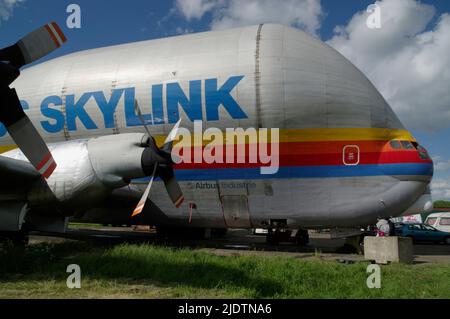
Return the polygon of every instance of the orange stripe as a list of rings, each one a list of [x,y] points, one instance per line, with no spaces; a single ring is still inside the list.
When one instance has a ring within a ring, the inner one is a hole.
[[[49,26],[47,25],[45,25],[45,27],[53,40],[55,44],[59,49],[60,45],[56,37]]]
[[[135,209],[132,214],[132,218],[133,217],[136,215],[140,214],[142,212],[142,208],[140,209]]]
[[[184,200],[184,196],[182,195],[175,203],[175,205],[177,208],[181,205]]]
[[[63,43],[67,41],[67,39],[57,23],[55,22],[53,22],[51,23],[55,30],[58,34],[63,42]]]
[[[137,206],[133,212],[131,216],[133,217],[134,216],[141,213],[145,205],[145,202],[142,202],[140,201]]]

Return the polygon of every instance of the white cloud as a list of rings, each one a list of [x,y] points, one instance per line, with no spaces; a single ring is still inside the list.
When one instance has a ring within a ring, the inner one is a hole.
[[[434,163],[434,170],[437,171],[449,171],[450,169],[450,160],[441,160],[440,158],[438,159],[433,159]]]
[[[328,43],[339,51],[363,71],[380,91],[397,113],[404,124],[409,128],[434,131],[450,126],[450,14],[443,14],[439,17],[438,22],[430,31],[425,31],[435,15],[435,7],[413,0],[383,0],[375,2],[380,6],[382,29],[369,29],[365,23],[370,14],[364,11],[355,14],[347,25],[336,28],[334,36]]]
[[[304,30],[311,34],[315,34],[320,27],[320,19],[322,12],[320,1],[316,0],[287,0],[283,1],[269,0],[248,0],[246,1],[234,0],[229,2],[228,6],[216,12],[211,25],[212,29],[225,29],[233,27],[257,24],[262,23],[280,23],[286,25],[290,25]]]
[[[431,183],[431,189],[433,201],[438,200],[446,200],[450,199],[450,180],[448,179],[434,179]]]
[[[12,16],[14,8],[19,4],[24,2],[26,0],[0,0],[0,21],[6,21]]]
[[[189,21],[192,19],[201,19],[204,14],[209,11],[221,5],[223,1],[219,0],[177,0],[175,5],[181,14],[182,13],[185,18]]]
[[[176,34],[182,35],[183,34],[187,34],[193,32],[193,30],[189,28],[185,28],[177,27],[175,30]]]
[[[278,23],[293,26],[302,29],[311,34],[316,35],[320,27],[320,19],[322,15],[322,8],[319,0],[287,0],[283,1],[273,0],[248,0],[244,1],[240,0],[177,0],[176,7],[178,10],[188,21],[194,18],[201,19],[205,13],[211,12],[213,17],[211,24],[211,29],[216,30],[263,23]]]

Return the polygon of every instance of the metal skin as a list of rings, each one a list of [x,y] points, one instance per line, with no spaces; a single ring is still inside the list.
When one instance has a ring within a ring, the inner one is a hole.
[[[202,94],[200,116],[194,112],[196,105],[178,105],[178,112],[184,127],[192,128],[192,118],[199,116],[203,119],[203,127],[231,128],[235,127],[280,128],[280,169],[275,175],[260,175],[257,167],[221,164],[180,164],[175,166],[175,172],[185,197],[185,204],[178,209],[173,206],[161,180],[155,180],[149,199],[164,213],[167,224],[200,227],[268,227],[273,221],[282,220],[290,228],[352,227],[373,223],[377,217],[399,216],[415,203],[427,189],[433,174],[432,159],[420,157],[416,149],[393,149],[388,142],[395,140],[416,142],[369,80],[352,64],[332,48],[298,30],[278,25],[261,25],[223,31],[201,33],[84,51],[52,60],[25,70],[14,86],[29,106],[27,113],[48,143],[71,141],[50,147],[58,166],[49,180],[49,185],[59,199],[80,212],[98,209],[111,191],[127,184],[128,178],[139,178],[141,146],[122,146],[129,137],[115,134],[146,132],[141,124],[127,113],[137,98],[148,122],[150,133],[161,143],[179,116],[168,111],[167,91],[170,83],[178,83],[189,100],[195,99],[188,94],[197,84],[188,81],[201,80]],[[242,77],[229,93],[247,116],[232,113],[230,105],[216,105],[205,94],[208,79],[217,79],[218,89],[229,79],[237,76]],[[121,89],[136,88],[122,93],[112,117],[100,109],[98,95],[76,104],[86,92],[103,92],[107,102]],[[359,151],[358,163],[345,164],[348,146]],[[28,198],[36,205],[45,205],[45,198],[33,189]],[[163,114],[155,112],[158,100],[153,97],[162,84]],[[64,125],[58,128],[59,117],[49,113],[48,108],[63,113]],[[0,142],[5,151],[11,147],[11,139],[5,135]],[[111,134],[105,144],[95,140],[79,140]],[[132,181],[144,189],[146,179]],[[190,213],[188,203],[195,203],[195,209]],[[18,150],[4,155],[18,157]],[[95,125],[86,120],[86,113]],[[50,125],[55,132],[47,132]]]
[[[60,161],[62,164],[47,181],[52,193],[37,185],[28,192],[28,202],[32,209],[41,211],[47,215],[56,215],[61,213],[51,208],[54,200],[51,196],[53,192],[57,201],[63,205],[63,210],[68,216],[82,213],[93,205],[101,203],[114,189],[128,185],[132,179],[145,176],[144,170],[149,169],[140,162],[147,146],[147,135],[139,133],[134,134],[129,133],[115,136],[106,136],[84,140],[80,139],[68,142],[51,144],[50,148],[56,160]],[[5,154],[11,158],[26,161],[25,155],[18,150],[14,150]]]

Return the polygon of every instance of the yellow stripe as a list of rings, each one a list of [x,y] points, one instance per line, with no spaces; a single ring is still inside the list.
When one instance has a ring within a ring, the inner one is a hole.
[[[417,141],[408,130],[404,130],[377,128],[331,128],[327,129],[321,128],[313,128],[309,129],[279,129],[279,142],[312,142],[335,141],[379,141],[400,140]],[[160,147],[164,142],[165,136],[155,136],[156,142]],[[177,146],[187,145],[185,140],[181,140],[181,142],[176,142]],[[245,138],[245,132],[241,133],[236,133],[236,137]],[[207,145],[211,141],[206,139],[202,141],[202,145]],[[191,136],[191,145],[194,145],[195,136]],[[270,143],[270,132],[266,134]],[[217,145],[222,145],[217,140]],[[226,134],[224,134],[224,141],[226,138]],[[248,138],[246,142],[248,144]]]
[[[5,146],[0,146],[0,154],[6,152],[7,152],[16,148],[18,147],[15,145],[7,145]]]
[[[285,142],[297,142],[320,141],[336,141],[349,140],[353,141],[376,140],[394,140],[392,139],[414,141],[416,139],[406,130],[398,130],[378,128],[336,128],[322,129],[318,129],[302,129],[294,130],[296,129],[280,130],[280,141]]]

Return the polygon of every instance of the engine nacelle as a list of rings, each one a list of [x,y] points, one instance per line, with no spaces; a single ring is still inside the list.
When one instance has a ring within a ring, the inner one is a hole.
[[[90,162],[97,178],[106,186],[110,188],[118,188],[129,184],[131,179],[137,178],[145,176],[142,158],[148,136],[144,134],[123,134],[117,135],[104,136],[88,140],[87,146]]]
[[[105,136],[83,140],[76,140],[48,145],[58,166],[47,181],[52,194],[47,187],[42,187],[42,182],[38,182],[29,190],[28,201],[31,208],[53,216],[56,211],[56,203],[64,214],[70,216],[104,200],[115,189],[128,185],[131,179],[145,177],[148,170],[148,163],[142,159],[148,148],[148,136],[140,133],[125,134]],[[27,160],[19,150],[13,150],[3,155],[21,160]],[[55,196],[58,202],[55,202]]]

